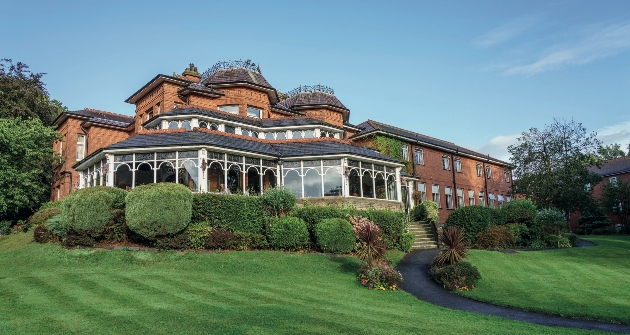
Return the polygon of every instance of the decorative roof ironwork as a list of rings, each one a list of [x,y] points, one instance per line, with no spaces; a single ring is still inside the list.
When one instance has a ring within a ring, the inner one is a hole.
[[[223,61],[217,63],[207,70],[201,75],[200,82],[203,83],[213,74],[220,70],[225,69],[237,68],[241,68],[256,72],[261,74],[260,66],[254,63],[249,60],[244,61],[240,60],[234,60],[232,61]]]
[[[317,84],[319,85],[314,85],[310,86],[306,85],[302,86],[302,85],[286,93],[289,98],[303,92],[322,92],[334,95],[334,90],[330,87]]]

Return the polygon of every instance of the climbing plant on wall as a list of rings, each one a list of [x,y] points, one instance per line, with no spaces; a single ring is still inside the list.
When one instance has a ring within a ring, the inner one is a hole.
[[[411,162],[403,160],[402,151],[402,146],[407,143],[403,141],[392,137],[381,135],[374,136],[372,141],[378,151],[382,154],[401,161],[405,162],[405,166],[403,169],[404,172],[411,173],[412,169]],[[409,155],[411,155],[411,150],[409,150]]]

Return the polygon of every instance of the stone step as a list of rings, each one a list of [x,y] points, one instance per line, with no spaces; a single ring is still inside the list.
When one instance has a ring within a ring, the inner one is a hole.
[[[416,245],[412,246],[411,250],[426,249],[436,249],[438,248],[437,245],[433,244],[434,245],[426,244],[424,245]]]

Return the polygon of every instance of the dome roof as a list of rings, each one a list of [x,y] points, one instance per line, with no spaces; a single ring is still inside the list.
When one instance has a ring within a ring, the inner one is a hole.
[[[273,88],[262,75],[259,66],[249,60],[245,61],[239,61],[233,61],[219,62],[202,74],[200,81],[201,84],[206,85],[212,85],[238,83],[247,83],[271,89]]]
[[[281,106],[290,109],[295,109],[295,107],[308,106],[328,106],[350,111],[335,97],[333,88],[321,85],[315,85],[313,86],[301,86],[287,93],[288,98],[278,103]]]

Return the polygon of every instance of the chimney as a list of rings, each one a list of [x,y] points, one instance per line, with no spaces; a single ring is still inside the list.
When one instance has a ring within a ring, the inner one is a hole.
[[[197,82],[197,84],[200,80],[201,74],[197,71],[197,67],[192,63],[190,63],[188,68],[186,68],[182,74],[183,78],[193,82]]]

